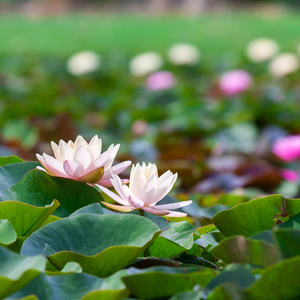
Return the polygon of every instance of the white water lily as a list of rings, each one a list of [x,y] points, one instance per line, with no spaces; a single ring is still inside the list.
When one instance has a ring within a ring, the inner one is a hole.
[[[147,74],[157,70],[162,66],[163,62],[162,58],[158,53],[154,52],[148,52],[137,55],[130,62],[129,67],[132,74],[136,76],[143,76]]]
[[[67,64],[67,68],[70,73],[74,75],[78,76],[95,71],[99,68],[100,64],[100,58],[96,53],[89,51],[84,51],[75,54],[68,59]]]
[[[197,47],[194,46],[194,45],[182,43],[177,43],[179,44],[175,44],[169,49],[168,54],[169,59],[173,64],[178,65],[192,65],[197,64],[200,60],[200,52]]]
[[[171,171],[167,171],[159,177],[158,174],[156,165],[151,163],[147,165],[144,162],[142,165],[138,164],[131,169],[129,187],[121,182],[120,178],[116,175],[112,174],[111,182],[118,195],[103,186],[98,186],[102,191],[118,203],[119,205],[101,202],[109,208],[117,211],[128,212],[136,209],[145,211],[151,214],[158,215],[164,215],[168,217],[183,217],[187,215],[184,213],[170,210],[181,208],[192,203],[192,200],[179,202],[168,204],[157,205],[157,203],[165,197],[171,190],[177,178],[177,173],[173,174]]]
[[[43,155],[35,154],[44,168],[38,167],[40,169],[45,170],[50,176],[64,177],[91,184],[97,183],[101,185],[110,186],[110,181],[111,173],[118,174],[124,171],[131,163],[131,161],[125,161],[119,164],[112,166],[114,160],[120,146],[120,144],[110,146],[107,151],[101,153],[102,146],[102,142],[96,134],[89,143],[81,136],[79,135],[73,144],[72,140],[67,142],[60,140],[58,145],[51,141],[51,145],[54,153],[54,157],[43,153]]]
[[[266,61],[270,59],[277,53],[279,48],[277,43],[273,40],[268,38],[260,38],[252,41],[248,44],[246,52],[247,52],[247,56],[253,61],[258,63]]]
[[[299,66],[299,61],[296,55],[292,53],[282,53],[277,56],[270,62],[269,69],[270,72],[274,77],[281,78],[285,76],[298,70]]]

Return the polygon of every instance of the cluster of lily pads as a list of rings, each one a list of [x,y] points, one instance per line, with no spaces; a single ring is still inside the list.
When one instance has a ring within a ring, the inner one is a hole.
[[[114,145],[101,154],[101,140],[95,137],[88,143],[79,136],[74,143],[61,141],[58,145],[53,142],[54,158],[46,154],[37,156],[41,162],[26,162],[16,156],[0,157],[0,299],[7,299],[170,299],[295,299],[300,296],[298,281],[300,273],[300,257],[299,253],[300,199],[287,199],[280,195],[271,195],[254,199],[249,195],[230,194],[214,195],[184,194],[172,189],[177,176],[169,170],[159,177],[155,164],[137,164],[132,167],[129,185],[127,179],[121,180],[118,174],[128,166],[128,162],[112,165],[116,153]],[[108,170],[110,175],[102,180]]]

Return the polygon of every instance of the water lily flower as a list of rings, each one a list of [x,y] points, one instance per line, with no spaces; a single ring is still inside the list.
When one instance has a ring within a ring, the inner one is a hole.
[[[125,161],[119,164],[112,166],[114,160],[120,146],[120,144],[110,146],[107,151],[101,153],[102,146],[102,142],[96,134],[88,143],[80,134],[76,139],[74,143],[71,141],[66,142],[62,140],[60,140],[58,145],[51,141],[51,145],[54,153],[54,157],[43,153],[43,155],[35,154],[44,168],[38,167],[52,176],[64,177],[91,184],[97,183],[101,185],[109,186],[111,185],[110,181],[111,173],[118,174],[124,171],[131,163],[131,161]]]
[[[224,94],[228,96],[233,96],[242,92],[248,89],[251,85],[253,80],[251,75],[247,72],[243,70],[233,70],[228,72],[227,72],[222,75],[219,81],[219,85]]]
[[[280,173],[281,177],[290,182],[297,182],[299,178],[299,173],[295,171],[287,169],[284,169],[280,171]]]
[[[132,211],[136,209],[138,210],[142,210],[151,214],[158,215],[164,215],[168,217],[183,217],[187,215],[184,213],[170,210],[181,208],[192,203],[192,200],[168,204],[157,205],[157,203],[165,197],[171,190],[177,178],[177,172],[175,175],[169,170],[159,177],[158,174],[156,165],[151,163],[147,165],[144,162],[142,165],[137,164],[131,168],[129,187],[121,182],[120,178],[116,175],[112,174],[111,182],[118,195],[103,186],[98,186],[102,191],[118,203],[119,205],[101,202],[109,208],[117,211],[126,212]]]
[[[277,53],[279,48],[277,43],[273,40],[268,38],[260,38],[252,41],[248,44],[246,52],[247,52],[247,56],[253,61],[258,63],[266,61],[270,59]]]
[[[269,67],[269,71],[274,77],[281,78],[285,76],[298,70],[299,66],[299,61],[296,55],[295,55],[291,53],[282,53],[274,58],[270,63]]]
[[[149,76],[146,80],[146,85],[149,90],[154,91],[169,89],[173,87],[176,83],[176,80],[173,74],[167,71],[159,71],[161,72],[156,72],[150,75]]]
[[[84,51],[75,54],[68,59],[67,64],[67,68],[70,73],[77,76],[84,75],[84,74],[92,72],[98,69],[100,65],[100,58],[96,53],[89,51]]]
[[[176,44],[175,44],[169,49],[168,54],[169,59],[173,64],[178,65],[193,65],[197,64],[200,60],[200,52],[197,47],[194,46],[194,45],[182,43],[178,43]]]
[[[132,74],[136,76],[143,76],[147,74],[157,70],[161,67],[163,62],[162,58],[159,53],[153,52],[145,52],[147,53],[143,53],[136,56],[130,61],[129,68]]]
[[[290,162],[300,158],[300,135],[291,135],[289,136],[283,137],[278,139],[273,143],[272,147],[272,151],[273,153],[284,161]]]

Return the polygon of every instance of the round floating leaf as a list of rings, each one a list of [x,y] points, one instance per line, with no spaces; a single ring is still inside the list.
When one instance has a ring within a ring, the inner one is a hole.
[[[2,201],[7,200],[13,200],[23,202],[37,206],[41,206],[50,205],[55,198],[60,202],[60,206],[55,210],[54,215],[61,217],[69,216],[72,213],[78,209],[93,203],[98,203],[103,200],[101,194],[92,187],[84,183],[65,178],[53,177],[42,171],[38,170],[32,170],[25,175],[17,184],[6,190],[0,192],[0,198]]]
[[[87,213],[100,214],[112,214],[116,213],[104,208],[98,203],[95,203],[88,205],[81,208],[77,210],[69,216],[75,216],[81,214]]]
[[[280,229],[278,229],[274,230],[274,234],[277,248],[279,249],[280,254],[281,258],[289,258],[291,257],[300,255],[300,229],[284,228]]]
[[[297,299],[300,295],[299,283],[300,271],[300,255],[286,260],[266,268],[259,280],[257,281],[245,291],[247,298],[245,299],[253,300],[262,299],[266,299],[266,294],[269,299],[276,300],[280,300]]]
[[[31,255],[42,254],[47,255],[51,263],[59,269],[63,268],[67,262],[76,262],[80,264],[84,272],[103,277],[109,275],[133,262],[161,231],[158,226],[146,218],[130,214],[109,214],[105,215],[89,214],[81,214],[76,216],[62,219],[44,226],[29,237],[22,246],[21,253],[25,255]]]
[[[88,274],[78,273],[50,276],[42,274],[37,277],[21,290],[10,297],[14,299],[34,294],[40,299],[46,300],[61,299],[66,299],[79,300],[83,299],[87,300],[98,299],[107,299],[114,300],[125,299],[129,293],[120,278],[128,273],[124,270],[122,270],[107,278],[102,279]]]
[[[259,266],[264,267],[274,264],[278,261],[278,254],[275,246],[265,242],[256,240],[249,240],[242,236],[235,236],[221,241],[219,245],[218,245],[209,251],[220,259],[221,259],[226,263],[230,263],[234,262],[239,263],[248,263]]]
[[[29,282],[45,270],[46,263],[46,259],[40,255],[32,257],[27,257],[21,256],[7,249],[0,247],[0,298],[2,299],[7,296],[17,291],[23,287]]]
[[[168,223],[169,227],[161,233],[159,237],[157,237],[153,244],[149,248],[151,257],[152,256],[169,258],[174,257],[189,249],[191,249],[193,245],[194,237],[195,236],[199,237],[199,234],[197,233],[192,225],[185,221],[183,222],[172,222]]]
[[[17,237],[17,236],[16,232],[14,228],[11,224],[7,219],[3,220],[4,219],[0,219],[0,243],[6,245],[10,244],[16,241]]]
[[[180,292],[189,291],[193,289],[195,285],[204,286],[214,277],[215,273],[211,270],[197,271],[195,272],[182,269],[166,267],[156,267],[152,268],[140,270],[133,268],[128,269],[128,273],[133,273],[132,275],[124,276],[122,279],[125,284],[131,292],[137,297],[141,299],[150,299],[164,297],[169,297]]]
[[[5,219],[9,220],[16,232],[18,237],[26,236],[30,234],[41,226],[45,221],[55,210],[59,206],[59,202],[55,199],[50,206],[44,207],[38,207],[30,205],[29,204],[15,201],[6,201],[0,202],[0,219]]]
[[[215,215],[212,219],[213,222],[220,231],[222,233],[226,236],[241,235],[248,237],[262,231],[268,230],[276,224],[275,216],[281,214],[281,208],[284,209],[284,200],[281,195],[272,195],[267,197],[259,198],[255,199],[245,203],[240,204],[230,209],[222,211]]]
[[[2,166],[14,163],[18,163],[23,162],[25,161],[20,158],[16,156],[12,155],[13,156],[4,157],[0,157],[0,167],[2,167]]]
[[[233,269],[227,270],[224,271],[215,277],[209,282],[205,288],[205,293],[207,294],[214,290],[217,287],[224,284],[225,283],[235,283],[239,288],[244,289],[248,287],[255,282],[255,279],[251,272],[240,265],[235,266],[234,265]]]
[[[2,190],[7,189],[15,184],[20,181],[27,172],[35,168],[40,165],[38,162],[28,162],[24,163],[16,162],[17,163],[12,163],[4,165],[5,166],[0,167],[0,190]],[[11,199],[7,199],[5,200],[9,200]]]

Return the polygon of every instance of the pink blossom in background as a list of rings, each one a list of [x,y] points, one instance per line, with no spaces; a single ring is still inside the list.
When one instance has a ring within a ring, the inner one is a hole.
[[[284,137],[283,137],[276,140],[275,142],[272,146],[272,152],[277,156],[284,161],[293,161],[299,158],[300,158],[300,135],[292,135]]]
[[[253,80],[251,75],[247,72],[243,70],[235,70],[224,73],[220,78],[219,83],[220,90],[221,89],[226,96],[233,96],[242,92],[248,89],[251,85]]]
[[[287,169],[282,169],[280,173],[281,177],[288,181],[292,182],[296,182],[298,180],[299,176],[299,174],[295,171],[294,171]]]
[[[137,120],[132,124],[131,131],[134,135],[139,136],[145,135],[149,130],[149,127],[147,123],[143,120]]]
[[[146,79],[146,85],[149,90],[154,91],[167,89],[171,88],[176,85],[176,80],[173,74],[167,71],[160,71],[152,74]]]

